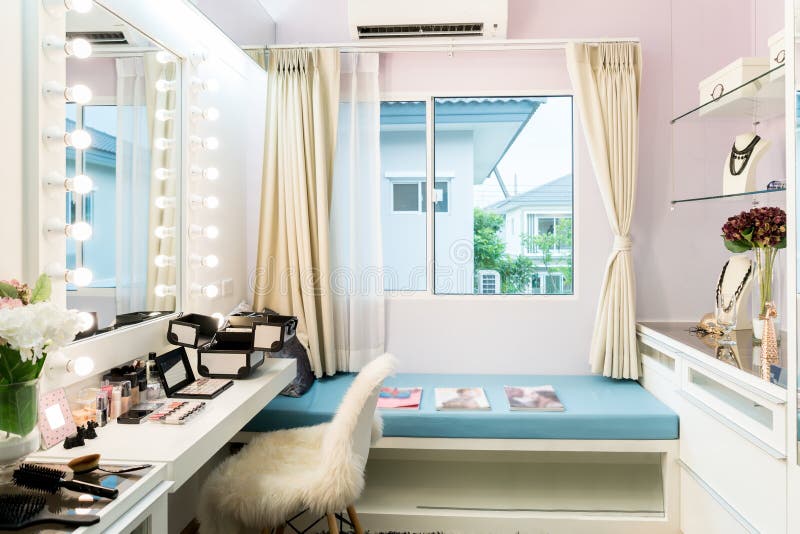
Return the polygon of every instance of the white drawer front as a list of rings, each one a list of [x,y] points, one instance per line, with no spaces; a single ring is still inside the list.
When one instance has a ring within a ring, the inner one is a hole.
[[[786,461],[776,458],[716,418],[690,402],[691,396],[683,400],[680,412],[680,458],[695,474],[749,523],[763,534],[786,533],[785,511],[786,507]],[[693,507],[686,499],[688,495],[682,485],[682,504]],[[682,508],[682,516],[686,515],[686,508]]]
[[[681,474],[681,530],[683,534],[747,534],[752,531],[745,527],[710,493],[697,482],[694,477],[682,469]]]

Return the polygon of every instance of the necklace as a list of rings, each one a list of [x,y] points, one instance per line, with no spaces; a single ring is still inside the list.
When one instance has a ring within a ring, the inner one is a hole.
[[[743,290],[745,285],[750,278],[752,272],[753,266],[752,261],[739,284],[734,293],[735,299],[733,300],[737,300]],[[718,281],[717,287],[715,293],[718,300],[721,293],[722,285],[728,265],[730,261],[729,259],[724,265]]]
[[[740,175],[746,167],[757,143],[762,139],[756,134],[749,144],[743,150],[738,150],[734,142],[729,160],[729,170],[731,175],[736,176]],[[737,171],[736,166],[737,161],[740,164]]]

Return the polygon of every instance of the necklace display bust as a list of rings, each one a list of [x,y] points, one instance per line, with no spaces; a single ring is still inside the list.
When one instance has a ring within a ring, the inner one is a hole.
[[[770,146],[770,142],[761,138],[754,132],[748,132],[736,136],[730,152],[726,157],[723,174],[723,191],[725,195],[749,192],[755,190],[755,169],[759,160]]]

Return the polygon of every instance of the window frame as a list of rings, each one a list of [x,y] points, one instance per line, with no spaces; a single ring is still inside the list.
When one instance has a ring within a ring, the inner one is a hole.
[[[457,87],[451,90],[382,92],[380,96],[381,102],[403,101],[425,101],[426,176],[421,178],[426,181],[428,199],[432,198],[432,194],[435,163],[434,158],[434,103],[437,98],[545,97],[570,97],[572,104],[572,195],[572,268],[573,274],[572,293],[560,295],[552,294],[467,294],[435,293],[435,210],[426,210],[426,288],[421,290],[385,290],[385,295],[391,299],[426,299],[430,298],[455,300],[474,299],[485,301],[490,299],[507,300],[523,300],[527,302],[556,299],[560,302],[577,301],[580,297],[581,284],[578,280],[579,252],[580,237],[578,231],[580,217],[579,213],[580,191],[579,179],[582,168],[577,156],[585,145],[582,136],[577,135],[580,125],[574,92],[572,87],[522,90],[488,90],[465,91]]]

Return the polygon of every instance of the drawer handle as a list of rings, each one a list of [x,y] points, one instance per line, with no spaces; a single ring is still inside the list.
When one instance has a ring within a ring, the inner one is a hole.
[[[774,58],[774,60],[776,63],[780,64],[784,63],[785,59],[785,49],[779,51]]]
[[[678,458],[676,461],[681,468],[732,517],[746,530],[753,534],[759,534],[759,530],[757,529],[734,508],[718,493],[693,470],[687,464]]]
[[[717,100],[723,96],[724,92],[724,85],[720,83],[718,83],[713,89],[710,95],[713,102],[713,100]]]

